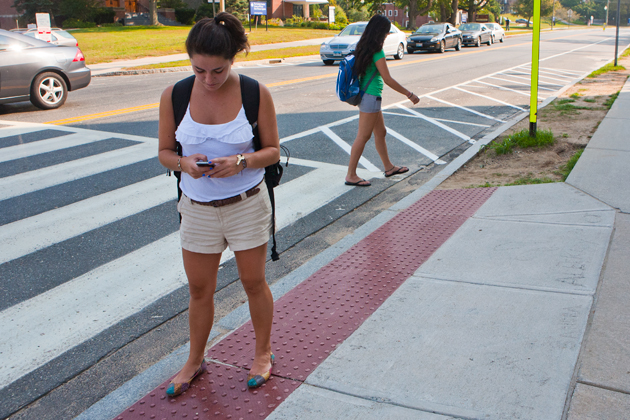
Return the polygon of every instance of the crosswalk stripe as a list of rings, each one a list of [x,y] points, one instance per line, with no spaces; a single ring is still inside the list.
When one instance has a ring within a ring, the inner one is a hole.
[[[0,162],[4,162],[21,158],[33,156],[40,154],[95,142],[104,139],[101,133],[86,134],[82,133],[69,134],[69,135],[33,142],[25,144],[7,147],[2,149],[0,156]]]
[[[140,212],[163,203],[177,198],[176,188],[174,178],[159,176],[59,208],[8,224],[0,227],[0,243],[4,243],[4,250],[0,256],[0,264],[20,257],[113,222]],[[37,234],[37,241],[33,241],[31,236],[35,226]]]
[[[346,152],[349,156],[351,152],[351,146],[342,139],[331,130],[327,127],[321,127],[321,131],[325,134]],[[361,156],[359,163],[364,166],[367,170],[378,172],[379,170],[375,165],[368,161],[365,157]]]
[[[510,107],[521,110],[522,111],[526,111],[524,108],[514,105],[508,103],[491,97],[472,92],[469,91],[459,87],[455,87],[455,89],[459,90],[466,93],[477,96],[487,99],[491,101],[497,102]],[[481,83],[488,84],[486,83],[482,82],[478,81]]]
[[[411,147],[420,153],[426,156],[437,164],[444,164],[447,162],[440,160],[438,156],[432,153],[420,146],[414,142],[408,139],[392,129],[386,126],[387,133],[391,135],[399,140],[405,144]]]
[[[18,174],[0,179],[0,200],[4,200],[82,178],[135,163],[157,155],[157,144],[144,143],[138,145],[112,151],[48,167],[25,173]]]
[[[174,233],[55,288],[0,312],[0,334],[3,338],[0,346],[3,362],[0,366],[0,384],[10,383],[118,322],[139,311],[161,297],[187,283],[180,256],[179,233]],[[346,166],[314,163],[318,168],[301,177],[280,185],[275,191],[278,229],[285,227],[316,210],[349,190],[343,183]],[[229,259],[233,253],[225,252],[222,261]],[[360,176],[369,175],[368,171],[358,170]],[[168,191],[174,191],[173,186],[167,186]]]
[[[435,101],[443,103],[450,106],[456,107],[458,108],[482,117],[488,119],[490,119],[501,122],[506,122],[495,117],[488,115],[467,107],[456,104],[446,101],[443,100],[430,95],[427,95],[426,97]]]
[[[408,108],[400,104],[398,107],[413,115],[414,115],[443,129],[466,141],[470,141],[471,139],[470,137],[434,119],[424,115],[420,113],[415,110]]]

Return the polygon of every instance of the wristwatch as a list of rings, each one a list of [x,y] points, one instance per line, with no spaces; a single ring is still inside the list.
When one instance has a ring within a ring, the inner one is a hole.
[[[242,163],[243,168],[247,168],[247,163],[244,156],[242,154],[238,154],[237,156],[237,160],[236,164],[237,166],[241,164]]]

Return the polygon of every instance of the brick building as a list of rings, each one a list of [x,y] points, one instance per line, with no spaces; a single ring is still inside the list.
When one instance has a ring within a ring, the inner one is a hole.
[[[384,15],[390,19],[390,21],[398,23],[401,26],[405,28],[409,25],[409,18],[407,10],[398,8],[394,3],[384,3],[382,9]],[[416,28],[422,25],[433,21],[433,19],[427,15],[425,16],[416,16]]]
[[[9,0],[0,1],[0,28],[6,30],[13,29],[17,27],[17,23],[16,21],[19,16],[17,11],[13,7],[13,1]]]

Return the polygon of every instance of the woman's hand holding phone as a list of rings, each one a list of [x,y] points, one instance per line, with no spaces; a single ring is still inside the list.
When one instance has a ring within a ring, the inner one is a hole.
[[[194,154],[189,156],[181,158],[180,164],[185,173],[189,175],[194,179],[198,179],[204,176],[208,176],[208,173],[212,171],[214,167],[213,163],[208,161],[207,156],[200,154]]]

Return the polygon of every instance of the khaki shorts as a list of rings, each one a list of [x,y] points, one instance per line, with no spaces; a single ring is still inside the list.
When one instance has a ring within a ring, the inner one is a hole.
[[[267,243],[271,233],[271,205],[266,186],[263,182],[259,187],[260,192],[239,202],[219,207],[206,206],[193,203],[184,193],[177,207],[182,217],[180,229],[181,247],[191,252],[207,254],[215,254],[222,253],[229,245],[230,251],[241,251],[255,248]]]

